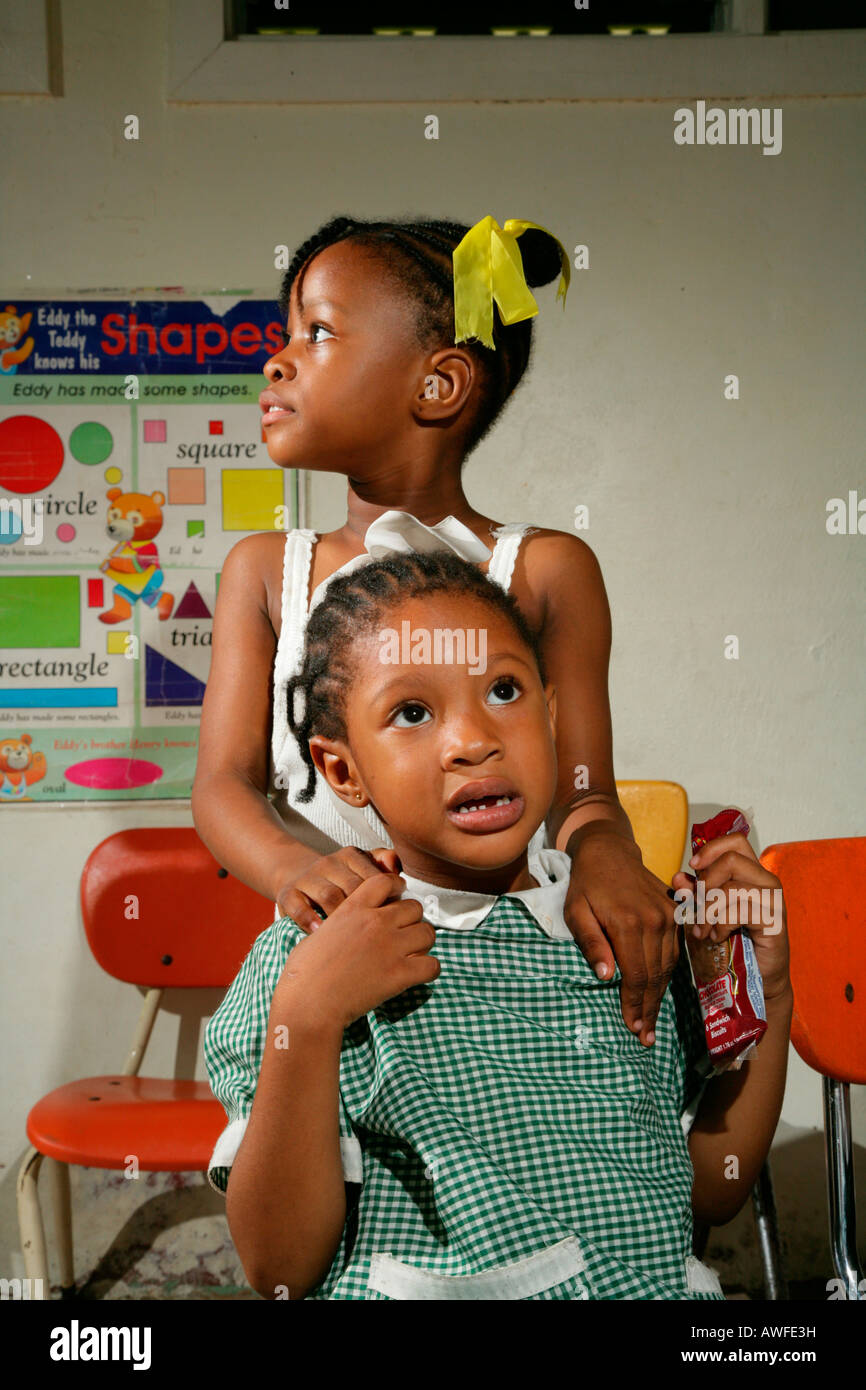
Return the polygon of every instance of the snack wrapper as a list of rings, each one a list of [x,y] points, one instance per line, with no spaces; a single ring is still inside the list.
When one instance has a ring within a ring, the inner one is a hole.
[[[716,1074],[731,1068],[737,1069],[756,1052],[757,1045],[767,1028],[762,982],[754,947],[749,935],[740,928],[731,933],[725,941],[696,940],[687,929],[685,935],[692,976],[697,991],[703,1019],[708,1052]],[[743,813],[735,809],[727,809],[704,823],[693,824],[691,830],[692,852],[719,836],[735,833],[749,834],[749,823]]]

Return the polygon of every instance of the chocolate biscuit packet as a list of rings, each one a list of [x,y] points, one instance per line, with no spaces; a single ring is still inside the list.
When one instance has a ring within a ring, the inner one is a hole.
[[[756,1052],[757,1045],[767,1028],[762,982],[753,943],[742,927],[733,931],[725,941],[696,940],[686,927],[685,936],[692,976],[697,992],[703,1019],[708,1052],[716,1074],[729,1069],[737,1069]],[[740,811],[730,808],[703,823],[693,824],[691,830],[692,852],[721,835],[740,832],[748,835],[749,823]]]

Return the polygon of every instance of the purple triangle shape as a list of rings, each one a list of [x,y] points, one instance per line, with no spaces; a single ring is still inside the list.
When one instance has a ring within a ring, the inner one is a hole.
[[[205,618],[210,619],[212,615],[200,594],[194,582],[190,582],[178,606],[173,615],[174,619],[194,619]]]

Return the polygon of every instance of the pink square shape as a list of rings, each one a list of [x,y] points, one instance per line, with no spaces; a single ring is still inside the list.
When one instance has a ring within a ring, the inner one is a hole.
[[[205,491],[206,477],[203,469],[175,467],[168,467],[167,472],[167,502],[173,505],[203,505],[206,500]]]

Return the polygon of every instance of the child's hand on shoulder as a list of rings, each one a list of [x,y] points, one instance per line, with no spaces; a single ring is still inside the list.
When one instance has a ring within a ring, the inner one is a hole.
[[[328,918],[365,879],[376,878],[382,873],[399,873],[402,867],[395,850],[383,847],[369,852],[350,846],[314,860],[300,873],[291,878],[277,894],[277,905],[283,916],[290,916],[304,932],[316,931],[322,920],[315,910],[317,905]]]
[[[624,1023],[647,1047],[654,1043],[654,1027],[663,995],[678,960],[679,945],[673,905],[667,886],[644,866],[638,846],[616,833],[594,833],[583,838],[573,856],[570,882],[564,907],[565,920],[583,954],[601,979],[613,975],[614,957],[621,971],[620,1000]]]
[[[790,991],[789,954],[786,910],[780,880],[761,864],[745,834],[733,833],[717,837],[699,848],[689,862],[705,885],[705,912],[696,912],[697,923],[683,926],[699,940],[724,941],[740,926],[751,936],[762,979],[765,1001]],[[672,885],[678,891],[696,891],[696,878],[681,872],[674,875]]]
[[[437,936],[433,927],[423,919],[421,905],[414,899],[399,900],[406,883],[398,874],[379,871],[362,881],[324,921],[291,951],[274,994],[283,1004],[289,999],[316,1020],[344,1029],[361,1016],[415,985],[432,982],[441,973],[439,959],[429,954]]]

